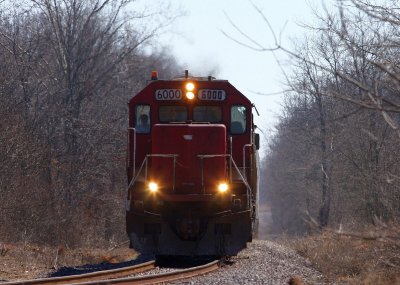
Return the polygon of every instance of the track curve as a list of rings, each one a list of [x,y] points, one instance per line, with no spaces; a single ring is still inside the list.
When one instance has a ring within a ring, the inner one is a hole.
[[[156,268],[156,263],[153,261],[146,262],[138,265],[127,267],[110,270],[106,270],[78,275],[30,280],[0,283],[2,285],[20,285],[24,284],[29,285],[72,284],[88,285],[99,284],[99,285],[106,284],[142,284],[140,285],[149,284],[153,284],[171,281],[193,277],[205,274],[218,269],[221,264],[221,260],[216,260],[206,264],[185,269],[159,274],[139,276],[129,277],[125,277],[127,276],[147,271]]]
[[[125,267],[116,269],[99,271],[77,275],[37,279],[32,280],[18,281],[0,283],[2,285],[20,285],[24,284],[29,285],[34,285],[38,284],[42,285],[59,284],[68,284],[88,282],[96,281],[96,283],[88,283],[91,284],[96,284],[99,282],[95,280],[113,279],[127,276],[150,270],[155,268],[155,261],[154,260],[132,266]]]
[[[182,279],[193,277],[208,273],[216,270],[220,268],[221,260],[216,260],[211,262],[204,265],[189,268],[181,270],[177,270],[172,272],[154,275],[150,275],[135,277],[128,277],[110,280],[99,281],[95,282],[90,282],[80,283],[80,285],[92,285],[97,284],[101,285],[110,284],[131,285],[135,284],[136,285],[154,284],[172,281]]]

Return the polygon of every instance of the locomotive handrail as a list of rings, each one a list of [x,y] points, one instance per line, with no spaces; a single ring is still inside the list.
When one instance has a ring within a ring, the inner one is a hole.
[[[242,180],[246,187],[247,193],[248,191],[247,195],[251,198],[249,199],[248,200],[248,205],[250,208],[250,200],[254,199],[253,198],[252,195],[252,191],[250,186],[247,181],[243,176],[235,162],[231,156],[231,160],[235,168],[239,174],[241,179],[242,179]]]
[[[127,168],[131,167],[131,163],[133,166],[133,175],[131,176],[135,177],[136,173],[136,129],[131,127],[126,130],[128,130],[127,139],[128,141],[127,146],[128,144],[127,153],[126,163]],[[133,131],[133,162],[131,162],[131,148],[129,143],[130,139],[130,131]]]
[[[248,201],[249,205],[252,198],[253,200],[251,188],[247,181],[247,180],[238,167],[230,154],[214,154],[212,155],[197,155],[201,162],[201,182],[203,191],[205,191],[204,186],[204,170],[203,159],[221,157],[229,158],[230,165],[233,165],[235,169],[239,175],[240,179],[246,186],[247,194],[250,198]],[[139,177],[142,172],[144,165],[145,167],[145,181],[147,181],[148,157],[156,157],[173,158],[173,191],[175,191],[176,161],[179,154],[147,154],[142,163],[136,176],[132,180],[129,185],[128,189],[132,187],[134,183],[138,180]],[[229,170],[230,184],[233,181],[232,176],[232,166]]]
[[[252,144],[247,144],[243,145],[243,174],[246,175],[246,148],[248,147],[252,147]],[[250,169],[250,178],[251,176],[251,167]]]
[[[197,155],[201,162],[201,181],[203,190],[204,192],[204,171],[203,164],[202,162],[204,158],[226,157],[228,157],[230,161],[233,165],[237,172],[238,172],[241,179],[245,185],[246,186],[247,194],[251,199],[253,198],[251,188],[247,181],[247,180],[243,175],[230,154],[215,154],[213,155]],[[229,169],[230,173],[229,172],[230,179],[230,183],[232,183],[232,170],[231,168]],[[248,202],[249,202],[250,205],[250,199]]]
[[[228,154],[215,154],[213,155],[198,155],[196,156],[200,159],[201,167],[201,184],[203,192],[204,193],[205,193],[204,180],[204,171],[203,158],[207,158],[222,157],[230,157],[230,155]],[[230,178],[231,179],[231,176],[230,174]],[[230,180],[230,182],[232,181]]]
[[[179,155],[177,154],[147,154],[142,163],[135,177],[131,181],[129,184],[128,189],[130,189],[138,179],[141,173],[144,166],[145,166],[145,183],[147,180],[148,159],[148,157],[157,157],[174,158],[173,163],[173,192],[175,189],[175,184],[176,160]]]
[[[196,155],[201,158],[205,158],[220,157],[228,157],[231,155],[229,154],[216,154],[212,155]]]
[[[135,128],[131,128],[133,129],[134,137],[134,143],[133,158],[133,176],[137,175],[136,174],[136,130]]]
[[[180,155],[176,154],[147,154],[146,157],[167,157],[165,158],[172,157],[177,157]]]
[[[137,174],[131,181],[128,186],[128,189],[130,189],[136,181],[138,178],[147,159],[145,158],[142,163]]]
[[[150,157],[158,157],[169,158],[173,158],[173,192],[175,192],[175,184],[176,166],[176,160],[179,155],[177,154],[147,154],[145,159],[146,161],[145,177],[145,181],[147,181],[147,158]]]
[[[229,138],[229,146],[230,156],[233,157],[233,140],[231,135]],[[230,176],[230,181],[232,181],[232,164],[231,160],[229,160],[229,164]]]

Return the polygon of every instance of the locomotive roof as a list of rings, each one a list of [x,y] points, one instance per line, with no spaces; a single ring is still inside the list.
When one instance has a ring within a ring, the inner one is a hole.
[[[214,77],[208,76],[210,77],[199,77],[190,76],[186,77],[177,77],[170,80],[177,81],[185,81],[189,80],[202,81],[211,81],[216,82],[214,81],[223,82],[228,82],[228,80],[218,79],[217,79]]]
[[[131,101],[136,101],[140,98],[141,99],[150,99],[148,93],[150,92],[154,93],[156,89],[171,88],[178,82],[195,81],[205,86],[202,88],[207,88],[212,89],[213,85],[218,85],[214,88],[223,89],[230,94],[229,98],[225,101],[230,101],[233,99],[237,99],[234,101],[239,101],[243,103],[251,105],[251,101],[242,93],[227,80],[217,79],[213,77],[194,77],[190,76],[188,77],[179,77],[168,80],[163,79],[149,80],[147,86],[141,90],[131,98],[129,103],[134,103]]]

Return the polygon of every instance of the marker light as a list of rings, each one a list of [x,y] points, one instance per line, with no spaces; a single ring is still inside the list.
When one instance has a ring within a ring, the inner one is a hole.
[[[152,71],[151,74],[151,80],[158,80],[158,72],[156,71]]]
[[[152,182],[150,182],[148,186],[149,190],[154,193],[155,191],[156,193],[158,189],[158,185],[156,183]]]
[[[224,183],[221,183],[218,185],[218,189],[220,193],[225,193],[228,189],[228,184]]]
[[[193,91],[195,86],[194,83],[190,82],[189,81],[186,85],[186,90],[189,91]]]
[[[187,99],[192,100],[195,96],[193,92],[189,91],[185,93],[187,94],[186,95]]]

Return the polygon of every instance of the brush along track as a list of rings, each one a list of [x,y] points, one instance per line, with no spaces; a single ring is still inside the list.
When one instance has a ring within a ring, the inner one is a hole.
[[[90,273],[60,277],[47,278],[31,280],[0,283],[2,285],[20,285],[24,284],[28,285],[32,285],[41,284],[39,285],[48,284],[67,284],[87,282],[91,282],[97,280],[103,280],[108,279],[119,278],[142,272],[156,268],[155,267],[155,260],[143,263],[133,266],[125,267],[116,269],[99,271]]]

